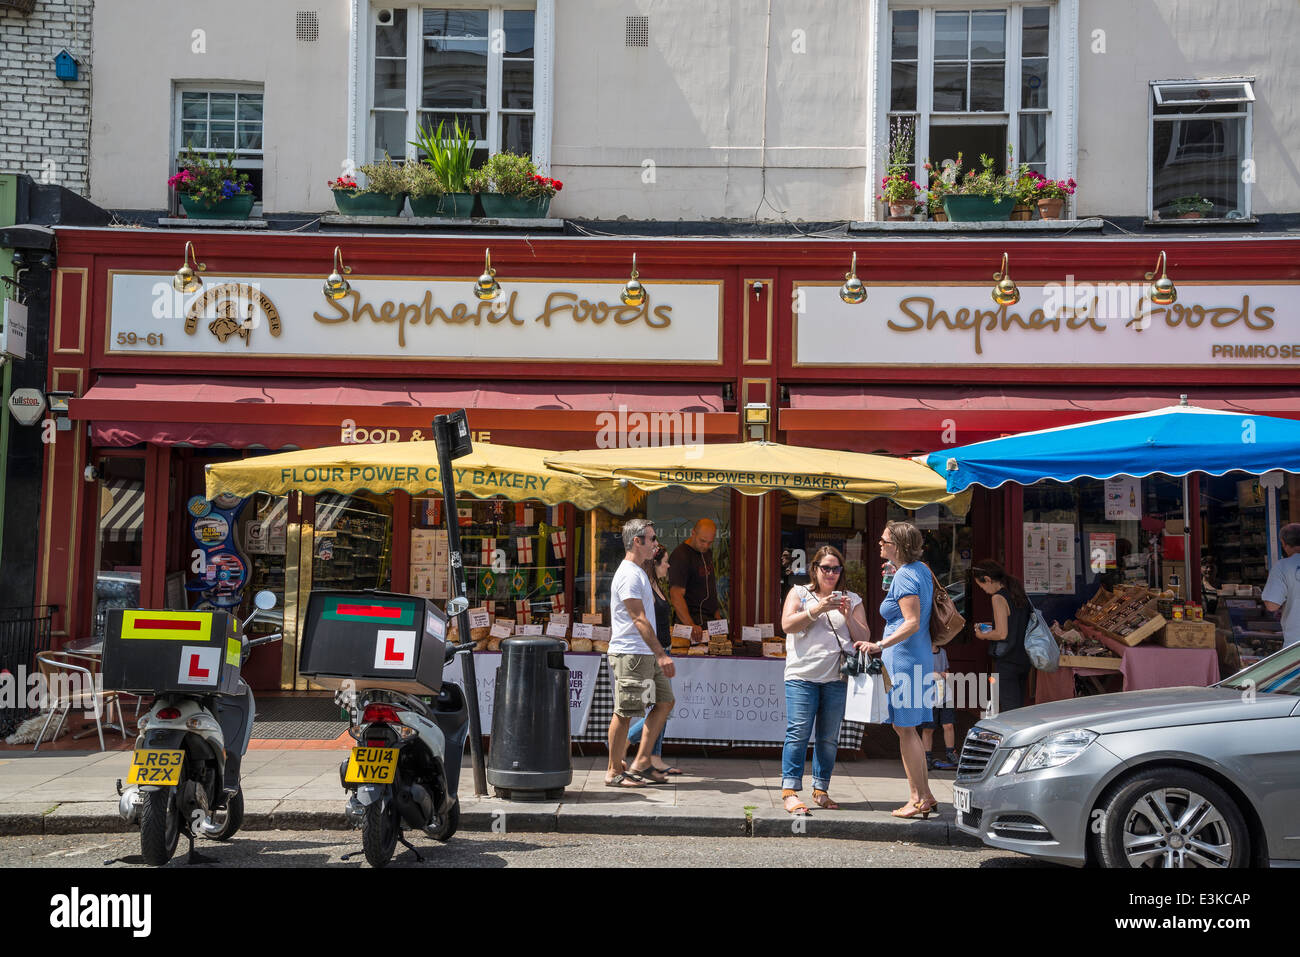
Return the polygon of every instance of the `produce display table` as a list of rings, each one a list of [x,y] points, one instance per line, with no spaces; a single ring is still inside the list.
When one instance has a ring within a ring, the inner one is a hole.
[[[1169,648],[1149,643],[1130,647],[1089,626],[1079,623],[1079,631],[1102,642],[1114,655],[1121,658],[1120,673],[1123,677],[1123,690],[1130,691],[1170,687],[1193,686],[1205,687],[1218,681],[1220,677],[1217,651],[1213,648]],[[1040,686],[1044,676],[1039,674]]]
[[[1105,693],[1098,679],[1105,676],[1117,674],[1113,669],[1082,668],[1061,666],[1057,671],[1049,673],[1040,671],[1036,673],[1036,685],[1033,703],[1038,704],[1052,701],[1072,699],[1075,695],[1075,676],[1090,679],[1090,683],[1096,693]]]

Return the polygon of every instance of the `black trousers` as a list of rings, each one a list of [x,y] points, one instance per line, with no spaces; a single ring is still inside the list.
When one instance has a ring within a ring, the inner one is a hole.
[[[1013,663],[996,662],[996,669],[998,696],[998,712],[1001,713],[1025,706],[1025,688],[1030,666]]]

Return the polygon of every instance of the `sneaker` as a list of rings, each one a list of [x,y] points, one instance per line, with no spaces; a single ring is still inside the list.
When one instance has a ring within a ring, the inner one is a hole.
[[[945,758],[941,760],[934,760],[931,767],[936,770],[955,770],[958,766],[957,758],[954,751],[950,749],[946,753]]]

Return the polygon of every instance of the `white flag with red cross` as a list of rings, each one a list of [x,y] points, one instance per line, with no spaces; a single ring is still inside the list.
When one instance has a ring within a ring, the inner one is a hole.
[[[531,564],[533,560],[533,543],[531,537],[521,537],[516,540],[519,559],[520,563],[525,564]]]
[[[493,557],[497,546],[495,538],[483,538],[481,548],[481,559],[480,564],[484,566],[490,566],[493,561]]]
[[[557,530],[552,533],[552,542],[556,557],[560,559],[566,558],[567,550],[567,532],[564,530]]]
[[[566,609],[564,594],[556,594],[551,596],[551,603],[552,611],[558,613],[563,613]]]
[[[518,624],[530,623],[531,619],[531,605],[529,599],[521,599],[516,601],[516,620]]]

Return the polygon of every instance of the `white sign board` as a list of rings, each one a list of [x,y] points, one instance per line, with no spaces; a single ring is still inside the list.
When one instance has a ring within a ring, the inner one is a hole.
[[[786,729],[784,662],[762,659],[721,658],[717,659],[680,657],[673,659],[676,671],[672,681],[676,699],[666,729],[666,737],[746,741],[780,742],[784,740]]]
[[[565,664],[569,671],[570,734],[581,734],[585,732],[602,656],[587,654],[565,654]],[[481,725],[485,732],[491,732],[497,670],[503,657],[498,653],[475,653],[475,671],[477,682]],[[461,656],[459,655],[443,669],[443,682],[452,681],[464,688],[464,680],[461,668]]]
[[[9,403],[10,410],[15,419],[20,425],[29,426],[34,424],[40,420],[45,411],[46,406],[44,394],[37,389],[21,388],[13,391],[10,396]]]
[[[591,362],[661,361],[721,364],[722,282],[647,283],[649,301],[640,307],[623,306],[619,298],[623,281],[533,280],[507,277],[504,268],[498,273],[504,290],[497,301],[481,302],[472,295],[472,278],[427,281],[350,276],[351,291],[337,302],[323,296],[321,278],[204,275],[203,289],[190,295],[175,293],[169,275],[112,272],[106,349],[109,355],[194,355],[201,356],[426,359],[545,360],[579,356]]]
[[[16,359],[27,359],[28,307],[13,300],[6,300],[4,304],[3,329],[0,333],[0,353]]]
[[[1146,282],[1020,284],[1021,300],[1014,306],[996,306],[990,299],[991,282],[934,286],[910,286],[868,283],[869,298],[856,306],[840,301],[837,285],[796,285],[795,365],[890,365],[963,366],[1138,365],[1235,367],[1300,365],[1300,284],[1177,283],[1178,300],[1170,306],[1156,306],[1146,298]]]

